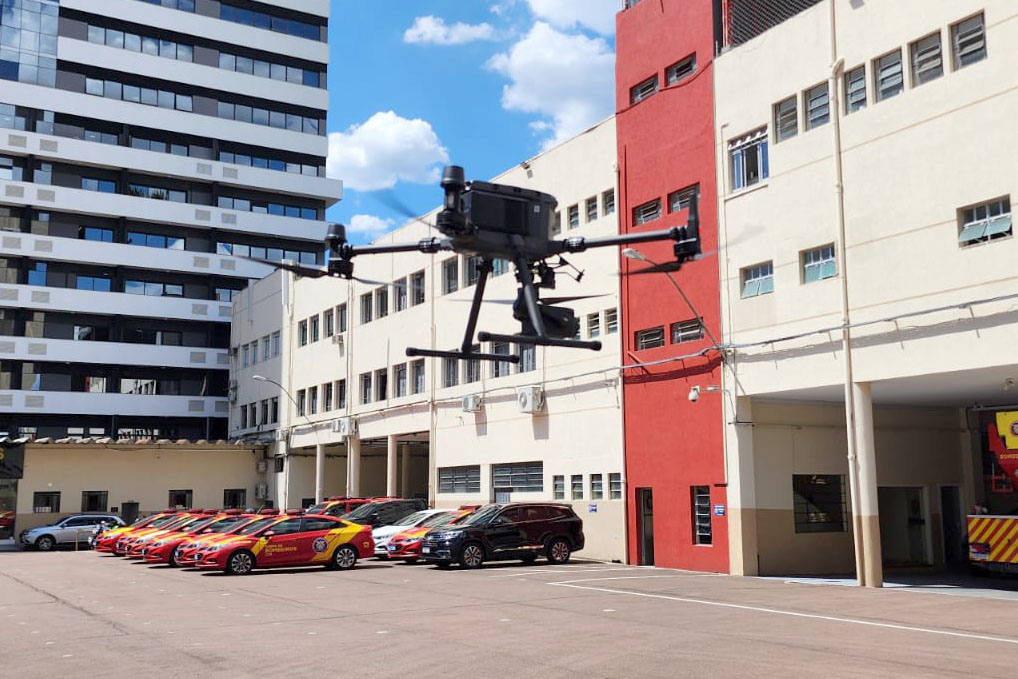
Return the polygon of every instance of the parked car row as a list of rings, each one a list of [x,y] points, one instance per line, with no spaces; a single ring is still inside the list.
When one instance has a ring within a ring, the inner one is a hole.
[[[568,505],[549,503],[518,503],[463,506],[457,509],[427,509],[424,501],[393,498],[333,498],[305,510],[245,512],[241,510],[168,510],[140,520],[131,526],[117,526],[97,532],[91,543],[95,551],[153,563],[244,575],[257,568],[287,567],[319,565],[338,570],[353,568],[358,560],[372,557],[429,563],[445,569],[456,562],[465,568],[476,568],[488,561],[520,560],[527,564],[542,556],[555,565],[565,563],[585,545],[581,520]]]

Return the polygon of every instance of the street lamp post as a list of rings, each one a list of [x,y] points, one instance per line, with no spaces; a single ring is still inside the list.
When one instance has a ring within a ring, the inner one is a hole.
[[[298,413],[307,423],[311,428],[315,436],[316,444],[315,489],[315,503],[322,503],[324,494],[324,466],[325,452],[318,433],[317,426],[308,418],[306,414],[300,413],[300,407],[290,392],[281,384],[277,381],[263,375],[252,375],[253,380],[271,383],[278,387],[288,398]],[[287,460],[285,477],[286,491],[287,497],[289,488],[289,464]],[[289,444],[287,453],[289,457]]]

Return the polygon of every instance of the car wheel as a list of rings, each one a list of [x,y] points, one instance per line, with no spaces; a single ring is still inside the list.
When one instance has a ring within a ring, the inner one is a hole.
[[[175,556],[175,549],[170,551],[167,563],[170,567],[175,568],[180,566]]]
[[[535,562],[537,558],[536,554],[531,553],[523,556],[521,560],[526,566]]]
[[[37,548],[41,551],[50,551],[54,549],[56,545],[56,541],[52,536],[44,535],[39,538],[35,543]]]
[[[348,570],[354,567],[358,556],[356,551],[350,544],[345,544],[338,547],[335,551],[332,558],[332,565],[335,570]]]
[[[546,556],[550,563],[558,565],[568,563],[571,555],[571,548],[568,542],[561,537],[552,541],[547,547]]]
[[[255,561],[253,554],[245,550],[239,550],[231,554],[227,561],[225,572],[231,575],[244,575],[248,574],[253,570]]]
[[[465,568],[472,569],[480,567],[483,563],[484,559],[484,551],[480,544],[473,542],[464,546],[461,551],[459,561],[460,565]]]

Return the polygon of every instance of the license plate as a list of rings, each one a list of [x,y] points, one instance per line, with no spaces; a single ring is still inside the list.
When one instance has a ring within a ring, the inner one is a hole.
[[[431,551],[430,547],[425,547],[427,546],[421,548],[421,550],[423,554],[427,554],[431,552]]]
[[[388,545],[387,547],[388,551],[396,551],[397,547],[394,545]]]

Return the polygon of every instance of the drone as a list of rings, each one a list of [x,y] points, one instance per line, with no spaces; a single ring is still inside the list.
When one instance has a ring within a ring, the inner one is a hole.
[[[555,305],[580,298],[572,297],[541,299],[539,290],[555,288],[555,269],[571,265],[561,257],[567,253],[580,253],[592,248],[671,240],[675,260],[631,272],[642,273],[677,270],[683,263],[701,255],[697,200],[690,202],[686,226],[597,238],[569,237],[555,240],[549,237],[557,200],[547,193],[506,185],[466,180],[463,167],[446,166],[440,183],[445,195],[442,209],[438,212],[434,226],[441,234],[411,243],[375,245],[352,245],[347,242],[345,225],[330,223],[325,240],[330,255],[325,267],[252,259],[308,278],[331,277],[354,279],[354,256],[417,251],[426,254],[449,251],[478,257],[478,276],[460,350],[446,351],[408,347],[406,356],[519,363],[520,356],[473,351],[474,337],[488,277],[496,259],[512,261],[519,286],[512,316],[521,323],[521,333],[513,335],[477,331],[477,340],[595,350],[603,348],[601,342],[575,339],[580,323],[572,309]],[[554,265],[547,260],[559,257]],[[582,279],[582,271],[574,279]]]

